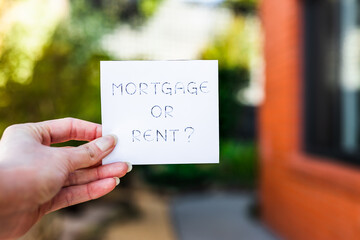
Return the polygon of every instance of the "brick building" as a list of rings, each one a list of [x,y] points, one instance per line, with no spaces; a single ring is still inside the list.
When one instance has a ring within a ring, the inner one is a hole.
[[[360,192],[359,117],[360,107],[359,95],[360,73],[359,2],[354,0],[262,0],[260,9],[265,39],[265,101],[260,110],[259,120],[261,167],[261,199],[263,219],[276,233],[287,239],[360,239]]]

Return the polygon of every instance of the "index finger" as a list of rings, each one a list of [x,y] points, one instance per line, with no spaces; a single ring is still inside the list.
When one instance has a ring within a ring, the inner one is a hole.
[[[102,128],[100,124],[98,124],[78,119],[72,118],[64,118],[60,119],[46,121],[37,123],[41,127],[40,133],[44,144],[48,144],[48,145],[56,143],[65,142],[71,140],[87,141],[91,141],[102,136]]]

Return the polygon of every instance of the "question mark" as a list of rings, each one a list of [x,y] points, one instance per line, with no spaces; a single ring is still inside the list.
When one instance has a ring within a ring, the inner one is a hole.
[[[187,138],[188,138],[188,142],[190,142],[190,138],[191,136],[194,132],[194,128],[192,127],[188,127],[186,128],[185,128],[184,132],[186,133],[188,130],[189,128],[189,132],[190,132]]]

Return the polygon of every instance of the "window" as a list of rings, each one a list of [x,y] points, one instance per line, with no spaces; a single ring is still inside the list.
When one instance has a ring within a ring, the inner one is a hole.
[[[304,145],[307,152],[354,163],[360,165],[360,0],[306,0],[304,13],[305,57],[304,67],[305,86],[304,90],[305,106],[305,132]]]

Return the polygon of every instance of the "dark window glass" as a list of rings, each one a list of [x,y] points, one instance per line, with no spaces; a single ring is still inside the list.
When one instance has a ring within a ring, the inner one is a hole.
[[[354,163],[360,164],[360,57],[360,0],[305,0],[304,25],[305,41],[305,60],[304,64],[305,72],[305,86],[304,90],[305,106],[305,132],[304,145],[307,152]]]

